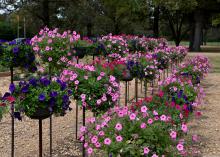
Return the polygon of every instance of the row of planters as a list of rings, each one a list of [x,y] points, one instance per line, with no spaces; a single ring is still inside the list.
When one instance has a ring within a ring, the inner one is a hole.
[[[111,108],[117,106],[120,96],[120,88],[119,81],[129,81],[136,78],[149,82],[158,77],[160,72],[168,68],[170,62],[174,63],[183,60],[187,53],[186,48],[182,47],[173,48],[168,46],[164,39],[149,39],[144,37],[128,36],[112,36],[111,34],[94,41],[87,39],[81,40],[80,35],[75,32],[66,31],[60,34],[57,29],[51,30],[47,28],[40,31],[38,35],[32,38],[30,43],[26,42],[19,44],[12,42],[3,44],[0,56],[3,59],[1,63],[10,67],[18,67],[36,70],[36,66],[43,73],[31,78],[27,81],[23,80],[19,82],[12,83],[9,88],[10,92],[1,97],[0,116],[7,111],[7,104],[10,103],[15,106],[15,111],[14,116],[21,120],[21,113],[26,113],[24,114],[33,119],[44,119],[54,114],[62,117],[71,108],[69,107],[71,98],[77,100],[77,105],[83,106],[84,108],[93,112],[95,116],[100,117],[107,112]],[[77,63],[77,59],[81,58],[85,55],[100,55],[90,64]],[[119,150],[108,150],[113,156]],[[167,96],[166,98],[173,99],[173,96]],[[91,149],[88,149],[88,154],[91,154]],[[122,155],[127,153],[122,151]],[[32,64],[34,68],[30,68]],[[130,107],[127,109],[130,111]],[[128,155],[133,156],[133,154]]]
[[[30,70],[36,71],[36,65],[42,65],[37,69],[47,69],[44,73],[45,77],[41,75],[33,78],[28,81],[20,81],[15,87],[14,83],[10,85],[10,92],[16,99],[16,111],[20,112],[24,112],[30,117],[36,113],[41,116],[41,112],[45,112],[47,116],[42,116],[43,119],[49,116],[48,111],[51,113],[58,113],[64,116],[65,110],[70,109],[68,105],[70,101],[70,96],[78,101],[79,105],[83,106],[97,114],[104,112],[117,103],[120,94],[119,83],[120,80],[129,81],[134,78],[144,79],[150,81],[156,78],[161,70],[167,69],[170,61],[174,62],[178,60],[182,60],[186,55],[187,51],[185,48],[181,47],[174,48],[168,47],[164,39],[151,39],[143,37],[131,36],[121,35],[123,36],[111,36],[113,35],[104,36],[96,41],[88,39],[81,40],[80,35],[75,32],[66,31],[61,34],[58,29],[50,30],[46,28],[40,31],[39,34],[32,38],[31,41],[25,41],[19,44],[15,42],[3,43],[1,47],[3,50],[0,55],[1,59],[1,64],[5,66],[26,68]],[[76,64],[75,57],[79,57],[82,49],[86,50],[85,52],[98,52],[104,56],[104,60],[102,57],[97,58],[91,65],[86,65]],[[111,54],[117,54],[121,57],[109,59]],[[45,79],[46,84],[39,84]]]
[[[87,150],[88,155],[99,154],[102,156],[110,156],[133,157],[144,156],[157,157],[161,156],[165,157],[190,156],[190,155],[186,148],[187,146],[187,142],[184,138],[188,131],[187,123],[191,114],[199,112],[195,109],[199,105],[204,94],[202,89],[200,86],[199,81],[193,82],[194,78],[203,79],[207,74],[210,67],[207,57],[197,56],[182,64],[173,72],[175,73],[160,83],[161,89],[156,95],[145,98],[142,100],[127,107],[116,106],[108,110],[106,113],[99,117],[92,117],[87,119],[87,127],[84,126],[80,128],[81,134],[81,141],[85,140],[84,146]]]

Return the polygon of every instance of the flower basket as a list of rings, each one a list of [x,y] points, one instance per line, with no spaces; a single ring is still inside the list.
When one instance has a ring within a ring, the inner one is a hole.
[[[73,50],[75,51],[74,56],[76,56],[80,59],[84,58],[84,57],[87,53],[87,47],[74,47]]]
[[[122,79],[120,80],[125,81],[132,81],[133,79],[133,77],[131,73],[128,69],[127,69],[123,71]]]
[[[55,81],[51,81],[45,77],[41,77],[43,78],[31,78],[28,82],[22,81],[20,81],[18,85],[11,84],[9,88],[12,95],[16,98],[15,105],[15,111],[18,112],[24,112],[24,114],[32,119],[45,119],[47,118],[54,113],[54,114],[62,116],[65,115],[66,111],[71,108],[69,106],[70,103],[69,96],[71,92],[67,87],[67,85],[63,82],[59,80]]]
[[[37,119],[42,120],[48,118],[53,114],[49,109],[50,108],[37,108],[34,113],[30,115],[26,114],[29,118],[33,119]]]

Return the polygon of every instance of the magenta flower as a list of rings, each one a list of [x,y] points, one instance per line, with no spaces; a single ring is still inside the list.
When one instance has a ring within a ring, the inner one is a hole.
[[[183,151],[184,150],[184,146],[182,144],[178,144],[176,147],[178,151]]]
[[[152,124],[153,123],[153,119],[149,118],[148,120],[148,124]]]
[[[93,150],[90,146],[87,150],[88,155],[89,154],[92,154],[93,152]]]
[[[112,141],[111,140],[110,138],[105,138],[104,143],[106,145],[110,145]]]
[[[170,135],[172,139],[176,139],[177,133],[175,131],[171,131]]]
[[[146,113],[148,109],[146,106],[142,106],[141,108],[141,112],[144,113]]]
[[[181,128],[184,133],[185,133],[189,130],[188,129],[186,124],[182,124]]]
[[[165,115],[161,115],[160,118],[161,121],[166,121],[167,117]]]
[[[137,115],[133,113],[129,116],[130,118],[130,120],[135,120],[136,116]]]
[[[140,128],[145,129],[146,127],[146,123],[141,123]]]
[[[121,123],[117,123],[115,127],[115,129],[119,131],[122,130],[122,124]]]
[[[144,153],[146,156],[149,152],[150,151],[148,147],[144,147]]]
[[[116,137],[116,141],[119,142],[121,142],[123,140],[122,135],[121,137],[120,135]]]

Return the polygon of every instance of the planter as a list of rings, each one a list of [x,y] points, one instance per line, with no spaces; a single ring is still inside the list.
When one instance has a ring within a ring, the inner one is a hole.
[[[124,69],[123,73],[122,71],[123,75],[121,80],[124,81],[132,81],[133,79],[133,77],[131,73],[127,68],[125,71]]]
[[[52,112],[48,109],[50,108],[40,108],[36,109],[35,113],[34,113],[31,115],[27,115],[29,118],[34,119],[42,120],[48,118],[52,115]]]
[[[76,47],[72,49],[76,51],[74,55],[75,56],[76,56],[80,59],[82,59],[85,55],[87,51],[87,47]]]

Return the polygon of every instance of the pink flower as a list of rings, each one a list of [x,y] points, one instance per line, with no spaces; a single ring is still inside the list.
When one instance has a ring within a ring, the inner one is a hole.
[[[111,139],[109,138],[105,138],[104,143],[106,145],[110,145],[111,143]]]
[[[184,146],[181,144],[179,144],[175,147],[179,150],[177,151],[183,151],[184,150]]]
[[[133,113],[129,116],[130,118],[130,120],[135,120],[136,116],[137,115]]]
[[[175,131],[171,131],[170,135],[172,139],[176,139],[177,133]]]
[[[181,128],[184,133],[185,133],[189,130],[188,129],[186,124],[182,124]]]
[[[87,80],[88,80],[88,76],[84,76],[84,79]]]
[[[90,146],[87,150],[88,155],[89,154],[92,154],[93,152],[93,150]]]
[[[45,48],[46,51],[49,51],[50,49],[49,45],[48,47],[47,45]]]
[[[73,82],[75,83],[73,84],[78,85],[79,83],[79,81],[77,80]]]
[[[100,76],[105,76],[105,74],[106,73],[102,72],[101,71]]]
[[[102,78],[103,77],[99,76],[97,77],[97,81],[101,80]]]
[[[153,123],[153,119],[149,118],[148,120],[148,124],[152,124]]]
[[[161,121],[166,121],[166,119],[167,119],[165,115],[161,115],[160,118]]]
[[[48,44],[52,43],[52,39],[48,39]]]
[[[80,96],[82,100],[83,98],[83,101],[86,97],[86,95],[85,94],[81,94]]]
[[[153,153],[152,157],[158,157],[158,155],[154,154]]]
[[[144,113],[146,113],[148,109],[146,106],[142,106],[141,108],[141,112]]]
[[[92,143],[94,144],[98,141],[98,137],[97,136],[93,136],[91,140]]]
[[[48,60],[50,63],[52,61],[52,57],[49,57]]]
[[[98,141],[95,145],[96,148],[100,148],[101,146],[101,145]]]
[[[97,105],[100,105],[101,104],[101,100],[99,99],[96,101]]]
[[[117,123],[115,127],[115,129],[119,131],[122,130],[122,124],[121,123]]]
[[[84,143],[84,148],[88,147],[88,143]]]
[[[146,123],[141,123],[140,127],[143,129],[147,128],[146,127]]]
[[[97,134],[100,136],[104,136],[105,135],[104,131],[101,131]]]
[[[85,132],[86,131],[86,127],[85,126],[81,126],[80,131],[81,132]]]
[[[120,135],[116,137],[116,141],[119,142],[121,142],[123,140],[122,135],[121,137]]]
[[[148,147],[144,147],[144,153],[145,155],[149,153],[149,151],[150,151]]]

